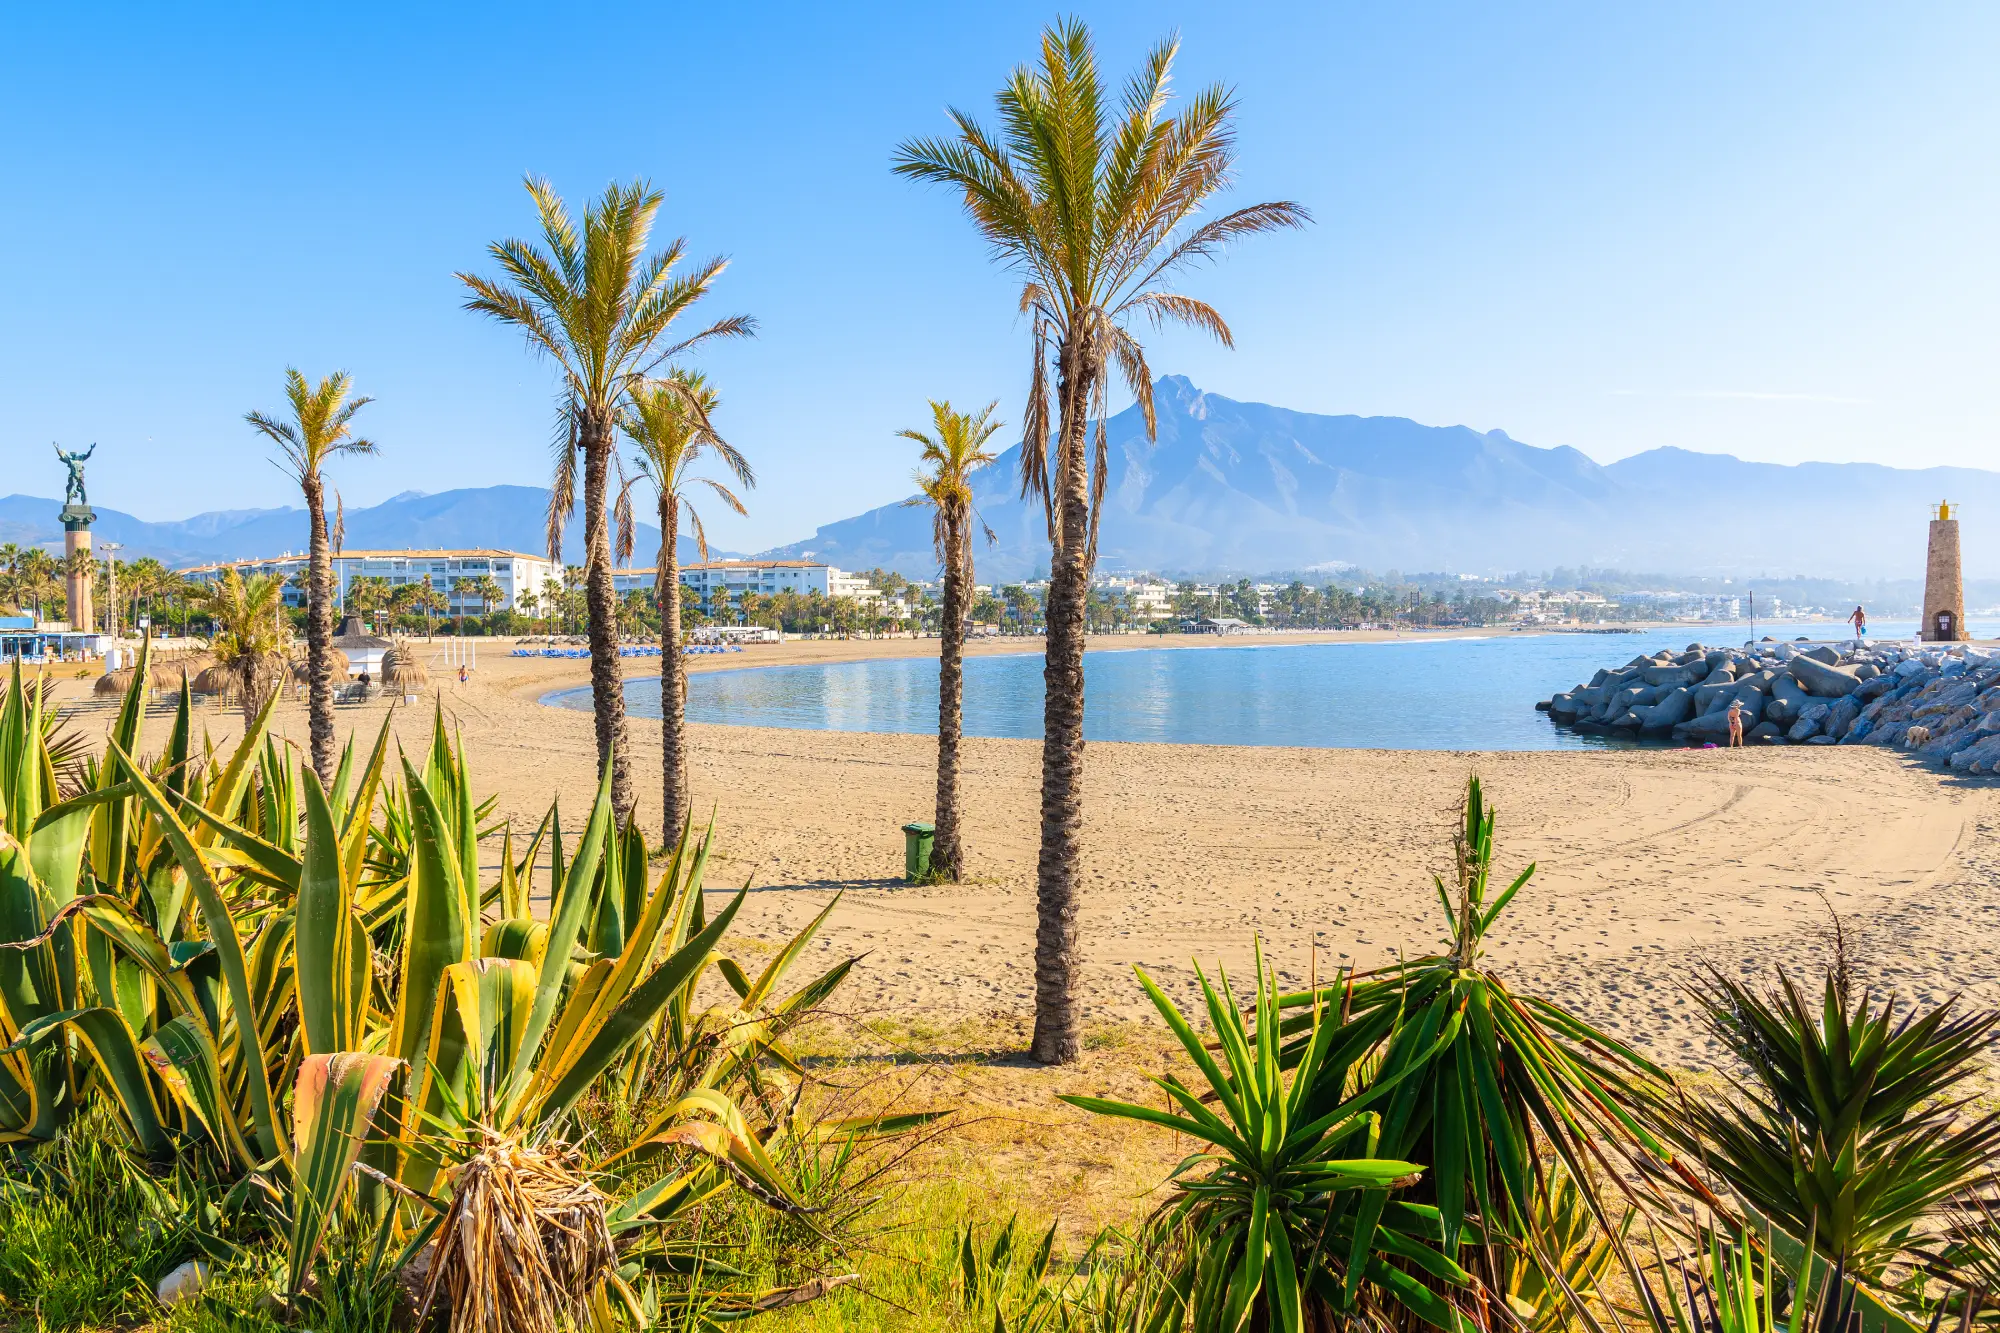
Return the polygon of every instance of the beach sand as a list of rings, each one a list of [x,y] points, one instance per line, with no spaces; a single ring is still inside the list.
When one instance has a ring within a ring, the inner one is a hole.
[[[1943,775],[1876,747],[1489,753],[1294,749],[1091,743],[1085,755],[1086,821],[1080,925],[1091,1048],[1075,1069],[1043,1071],[1017,1058],[1031,1013],[1039,742],[968,739],[963,758],[970,884],[917,888],[902,884],[903,822],[931,817],[935,743],[929,737],[692,726],[696,809],[716,812],[712,892],[751,886],[738,931],[776,945],[842,892],[843,901],[812,952],[823,960],[864,953],[839,1003],[875,1037],[944,1057],[954,1099],[999,1115],[979,1160],[1046,1173],[1055,1197],[1084,1199],[1101,1214],[1178,1153],[1166,1140],[1137,1150],[1051,1100],[1058,1090],[1141,1095],[1144,1075],[1170,1058],[1131,971],[1138,964],[1186,1004],[1196,961],[1248,978],[1255,937],[1288,983],[1435,948],[1444,922],[1430,876],[1449,873],[1451,828],[1467,774],[1479,773],[1498,812],[1497,871],[1508,879],[1532,861],[1538,869],[1495,933],[1490,954],[1517,988],[1558,1000],[1672,1066],[1700,1068],[1717,1056],[1681,986],[1702,963],[1763,980],[1780,964],[1811,980],[1828,954],[1830,909],[1844,918],[1860,976],[1912,1000],[1932,1002],[1961,989],[1980,1004],[2000,1003],[2000,979],[1984,964],[2000,937],[2000,785]],[[525,834],[560,792],[567,826],[580,824],[594,783],[591,716],[535,702],[546,690],[585,681],[585,662],[510,659],[487,644],[472,684],[443,683],[444,712],[465,737],[475,780]],[[934,642],[798,642],[693,662],[694,669],[936,651]],[[658,832],[657,723],[630,722],[641,820]],[[432,717],[430,698],[396,716],[403,744],[421,745]],[[373,735],[385,705],[340,710],[339,725]],[[303,742],[303,706],[284,703],[279,730]],[[218,736],[240,725],[233,711],[203,715]],[[974,651],[1021,651],[1019,640]]]

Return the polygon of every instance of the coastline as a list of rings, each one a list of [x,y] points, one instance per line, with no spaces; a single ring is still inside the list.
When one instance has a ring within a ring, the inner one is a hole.
[[[1964,986],[1957,951],[2000,939],[2000,787],[1950,780],[1898,754],[1869,747],[1735,751],[1668,749],[1518,751],[1331,749],[1092,741],[1086,758],[1085,995],[1095,1016],[1125,1022],[1148,1014],[1129,969],[1139,963],[1172,990],[1191,984],[1190,958],[1244,968],[1255,935],[1290,979],[1339,964],[1370,966],[1435,941],[1430,873],[1447,865],[1453,808],[1468,772],[1481,774],[1499,811],[1502,864],[1541,867],[1497,956],[1581,1003],[1612,1031],[1665,1053],[1704,1058],[1676,981],[1698,958],[1720,957],[1751,971],[1816,951],[1828,910],[1933,938],[1937,948],[1895,947],[1890,975],[1909,999]],[[695,807],[717,825],[711,890],[752,886],[745,922],[754,935],[777,940],[844,893],[823,947],[872,954],[855,978],[856,1004],[880,1014],[935,1013],[1013,1022],[1030,1008],[1040,741],[967,737],[962,756],[971,881],[963,886],[904,886],[901,824],[931,815],[936,742],[914,734],[814,731],[698,723],[689,726]],[[392,730],[405,749],[424,746],[436,706],[464,736],[476,787],[497,797],[496,817],[530,829],[558,794],[570,820],[587,805],[597,756],[591,714],[535,703],[556,669],[582,675],[579,660],[500,659],[395,711]],[[628,730],[640,823],[658,832],[660,729],[636,718]],[[926,641],[811,641],[781,646],[794,661],[914,654]],[[391,709],[382,700],[338,711],[337,726],[366,743]],[[305,741],[304,706],[287,699],[276,714],[280,736]],[[196,719],[222,743],[241,726],[234,710],[206,710]],[[2000,1001],[1998,979],[1973,983],[1985,1001]]]
[[[1119,1184],[1171,1164],[1169,1146],[1137,1148],[1050,1099],[1054,1093],[1138,1089],[1167,1050],[1132,973],[1141,966],[1179,1001],[1192,997],[1195,962],[1245,977],[1258,939],[1286,985],[1434,948],[1441,932],[1430,875],[1448,873],[1455,808],[1468,773],[1478,773],[1499,813],[1497,868],[1510,878],[1533,861],[1539,868],[1495,934],[1490,953],[1517,987],[1553,998],[1674,1067],[1702,1067],[1717,1058],[1681,985],[1703,964],[1764,984],[1778,961],[1798,975],[1828,956],[1829,907],[1847,922],[1849,951],[1861,977],[1912,1004],[1963,991],[1967,1005],[2000,1005],[2000,979],[1970,965],[2000,945],[2000,785],[1954,779],[1876,747],[1749,750],[1406,751],[1091,741],[1085,755],[1080,987],[1091,1041],[1079,1066],[1045,1070],[1018,1059],[1032,1007],[1040,741],[967,738],[961,752],[970,877],[963,885],[905,886],[901,824],[931,816],[937,748],[927,736],[690,725],[694,810],[716,829],[708,882],[712,906],[747,886],[738,932],[748,960],[788,939],[839,895],[840,905],[810,949],[819,966],[862,955],[840,999],[841,1030],[948,1067],[955,1101],[996,1127],[974,1137],[1064,1209],[1120,1216],[1130,1205]],[[595,787],[596,749],[591,714],[539,705],[536,692],[586,677],[587,661],[483,656],[468,685],[444,678],[414,706],[372,702],[336,712],[337,733],[365,748],[386,718],[404,750],[423,752],[436,709],[463,738],[474,787],[519,834],[534,827],[557,795],[572,837]],[[628,736],[641,826],[660,836],[660,728],[634,718]],[[771,644],[793,662],[936,652],[935,640]],[[194,723],[225,747],[242,727],[236,710],[204,706]],[[288,698],[275,713],[279,738],[304,745],[305,707]],[[779,663],[749,652],[691,660],[695,671]],[[157,749],[170,720],[148,716],[140,751]],[[92,710],[74,724],[95,742],[112,716]],[[88,694],[90,681],[67,680],[66,695]]]

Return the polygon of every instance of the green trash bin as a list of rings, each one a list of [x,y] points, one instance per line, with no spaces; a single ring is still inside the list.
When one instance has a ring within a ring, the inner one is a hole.
[[[928,879],[935,836],[934,824],[919,821],[906,824],[902,828],[906,836],[906,858],[905,877],[907,882],[916,883]]]

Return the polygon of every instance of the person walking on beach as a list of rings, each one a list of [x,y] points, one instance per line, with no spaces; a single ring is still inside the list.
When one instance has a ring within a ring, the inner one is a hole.
[[[1855,634],[1855,643],[1857,650],[1861,647],[1866,634],[1866,615],[1864,609],[1858,605],[1846,620],[1854,626]]]
[[[1744,736],[1741,699],[1731,700],[1728,713],[1729,746],[1733,748],[1743,746]]]
[[[469,678],[468,674],[468,670],[465,664],[461,663],[458,668],[458,682],[462,685],[466,684]]]

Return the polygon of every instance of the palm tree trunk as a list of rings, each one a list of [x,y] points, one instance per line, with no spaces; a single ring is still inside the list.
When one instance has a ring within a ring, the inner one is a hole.
[[[333,635],[330,550],[324,511],[322,483],[316,474],[302,480],[310,523],[308,576],[307,661],[310,753],[313,767],[324,787],[331,791],[336,761],[335,733],[330,672],[330,648]]]
[[[586,562],[585,578],[593,705],[600,774],[608,761],[612,767],[612,802],[620,823],[630,820],[633,804],[621,666],[618,650],[615,592],[607,512],[607,492],[613,427],[608,411],[584,413],[579,442],[585,453],[585,480],[584,491]]]
[[[671,493],[662,492],[658,509],[663,542],[656,566],[656,597],[661,613],[661,654],[662,784],[665,842],[671,844],[687,821],[690,800],[685,729],[686,664],[682,653],[681,620],[677,554],[678,501]]]
[[[256,688],[257,657],[247,655],[239,659],[238,672],[240,703],[247,734],[249,728],[254,724],[260,705],[259,692]]]
[[[959,757],[962,723],[963,672],[962,661],[965,637],[966,599],[970,577],[968,515],[948,515],[945,576],[941,617],[938,752],[935,816],[935,838],[931,865],[935,875],[955,883],[963,879],[963,857],[958,791]]]
[[[1060,419],[1057,460],[1051,461],[1051,484],[1060,487],[1053,500],[1062,543],[1053,556],[1046,614],[1045,717],[1035,963],[1036,1019],[1030,1055],[1042,1063],[1073,1063],[1080,1053],[1080,1019],[1075,991],[1079,966],[1076,921],[1082,807],[1084,614],[1089,572],[1086,566],[1089,508],[1085,463],[1089,377],[1083,367],[1079,337],[1073,335],[1064,342],[1059,387]]]

